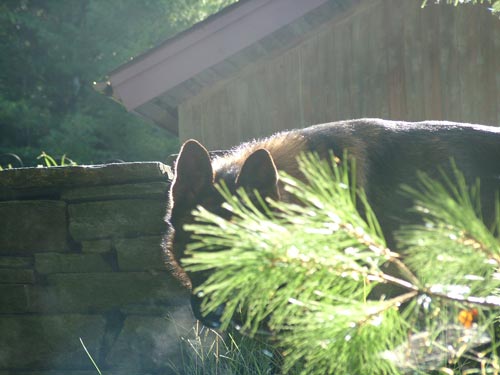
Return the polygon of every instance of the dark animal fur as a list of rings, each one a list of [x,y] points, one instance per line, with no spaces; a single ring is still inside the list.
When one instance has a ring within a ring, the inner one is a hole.
[[[166,250],[172,270],[187,288],[198,286],[207,276],[200,274],[187,275],[179,263],[184,256],[184,247],[190,240],[190,234],[182,230],[182,225],[192,220],[191,212],[198,204],[223,216],[229,216],[220,206],[222,200],[214,188],[214,183],[222,179],[232,191],[241,186],[251,189],[257,189],[262,195],[288,200],[277,178],[276,169],[300,177],[295,157],[303,151],[314,151],[325,157],[332,151],[339,156],[346,150],[357,161],[357,181],[366,192],[369,201],[377,215],[390,246],[394,246],[392,232],[404,221],[415,220],[406,212],[411,202],[397,192],[401,184],[415,185],[416,171],[421,170],[435,177],[439,177],[438,166],[449,171],[450,157],[454,159],[458,167],[471,183],[476,177],[481,179],[482,196],[487,210],[491,205],[495,191],[500,185],[500,128],[447,122],[425,122],[415,123],[388,121],[377,119],[360,119],[312,126],[308,128],[282,132],[267,138],[244,143],[211,161],[208,153],[197,141],[187,141],[182,147],[176,163],[175,176],[170,193],[170,206],[167,217],[171,224],[171,230],[166,242]]]

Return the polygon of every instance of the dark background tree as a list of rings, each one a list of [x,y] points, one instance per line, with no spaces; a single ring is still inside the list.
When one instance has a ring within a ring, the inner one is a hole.
[[[93,90],[91,82],[105,78],[105,74],[135,56],[229,4],[235,0],[64,0],[4,0],[0,5],[0,47],[2,51],[0,62],[0,153],[14,153],[20,156],[26,165],[36,165],[36,157],[43,151],[55,157],[65,154],[79,163],[97,163],[115,159],[128,161],[145,160],[162,160],[178,148],[177,138],[127,112],[118,104]]]

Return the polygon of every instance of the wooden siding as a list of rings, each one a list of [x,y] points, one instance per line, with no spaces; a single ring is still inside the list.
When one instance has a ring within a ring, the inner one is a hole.
[[[179,127],[181,139],[198,138],[211,149],[227,148],[244,140],[271,134],[279,130],[307,126],[312,124],[361,117],[376,117],[414,121],[432,119],[500,125],[500,21],[481,6],[430,6],[421,10],[421,0],[369,0],[356,7],[355,11],[340,19],[333,19],[295,47],[270,59],[245,68],[241,73],[204,90],[179,105]]]

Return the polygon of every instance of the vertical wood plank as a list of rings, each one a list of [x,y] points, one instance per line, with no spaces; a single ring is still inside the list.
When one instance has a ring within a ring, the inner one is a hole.
[[[405,94],[407,103],[407,109],[406,116],[407,120],[414,121],[424,120],[424,102],[422,93],[424,92],[424,72],[423,59],[424,49],[423,42],[421,37],[422,33],[421,21],[422,11],[418,4],[413,4],[405,6],[403,19],[405,18],[403,35],[404,41],[404,49],[403,53],[404,65]]]
[[[500,91],[496,88],[500,81],[500,21],[489,14],[481,14],[479,22],[479,44],[481,60],[481,67],[478,73],[478,84],[482,94],[480,112],[477,116],[481,116],[484,124],[496,125],[500,126]]]
[[[440,51],[440,56],[439,60],[440,66],[440,84],[441,88],[440,93],[442,105],[441,108],[443,118],[452,121],[458,121],[460,116],[456,111],[460,104],[460,91],[459,84],[457,80],[458,70],[458,63],[456,50],[455,27],[455,15],[449,7],[441,6],[434,10],[439,13],[439,35],[440,41],[439,45]]]
[[[378,76],[380,73],[378,69],[380,65],[380,60],[386,60],[381,51],[377,48],[378,40],[384,37],[382,30],[383,20],[383,11],[380,1],[376,1],[369,11],[371,16],[367,17],[363,14],[358,16],[359,30],[359,38],[354,40],[356,58],[360,60],[360,69],[359,73],[360,87],[360,117],[381,117],[378,102],[380,98],[376,94],[375,90],[377,89],[379,79]]]
[[[361,23],[363,18],[358,15],[354,15],[349,22],[348,33],[348,39],[346,42],[349,46],[350,58],[348,74],[349,86],[349,96],[350,110],[348,116],[352,118],[360,117],[362,112],[362,82],[365,78],[366,75],[363,71],[363,63],[361,59],[363,58],[363,50],[366,48],[365,43],[361,38],[362,31],[361,28]]]
[[[351,22],[341,23],[339,31],[341,46],[341,71],[338,78],[340,83],[339,89],[341,94],[339,102],[340,106],[339,110],[342,119],[351,118],[352,109],[351,104],[351,86],[350,82],[351,74],[352,54],[351,49],[352,45],[351,34]]]
[[[429,120],[442,118],[441,110],[440,81],[440,42],[438,30],[438,26],[440,21],[440,6],[430,6],[422,9],[422,15],[420,19],[423,44],[422,56],[423,70],[423,87],[420,93],[424,99],[423,118]]]
[[[372,12],[375,22],[372,32],[372,37],[371,42],[373,46],[374,55],[370,69],[373,76],[373,86],[371,92],[371,105],[373,116],[383,118],[389,118],[389,112],[388,89],[387,81],[388,67],[386,53],[386,35],[384,26],[385,20],[385,11],[384,2],[387,0],[382,0]]]
[[[474,36],[478,31],[477,17],[475,11],[476,7],[462,6],[455,10],[457,19],[455,34],[460,39],[457,41],[458,49],[458,57],[460,61],[459,68],[459,78],[461,98],[460,109],[461,114],[460,119],[465,122],[472,122],[474,117],[474,109],[477,101],[476,97],[481,94],[476,92],[474,83],[477,69],[477,47]]]
[[[490,75],[491,79],[496,82],[496,124],[500,127],[500,24],[496,22],[495,27],[492,33],[493,37],[494,54],[495,58],[493,64]]]
[[[403,32],[403,17],[394,17],[395,14],[401,15],[407,3],[401,1],[387,0],[384,2],[385,12],[384,25],[386,37],[386,47],[387,65],[388,69],[387,74],[388,96],[389,108],[389,115],[391,119],[403,119],[406,113],[406,102],[404,84],[404,72],[403,55],[404,46],[402,38]]]
[[[347,94],[345,88],[346,83],[345,76],[345,61],[344,56],[346,52],[343,48],[345,40],[343,30],[344,24],[337,24],[334,30],[335,60],[336,60],[335,67],[335,83],[332,89],[335,90],[335,95],[336,99],[335,104],[335,111],[337,115],[336,119],[345,119],[346,98]]]
[[[329,122],[339,118],[337,104],[338,100],[336,86],[336,75],[338,60],[337,50],[338,46],[336,42],[335,33],[336,28],[332,25],[329,25],[329,29],[322,37],[321,45],[323,46],[325,54],[325,70],[323,73],[325,78],[324,99],[325,106],[322,110],[324,122]]]

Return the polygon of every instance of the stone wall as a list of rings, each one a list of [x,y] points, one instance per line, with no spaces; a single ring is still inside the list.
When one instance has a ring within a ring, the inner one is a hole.
[[[169,363],[179,361],[179,326],[190,326],[193,321],[185,293],[166,271],[160,241],[166,229],[164,220],[169,180],[169,166],[151,162],[69,167],[13,169],[0,172],[0,375],[84,375],[97,374],[82,345],[81,339],[104,374],[170,374]]]

